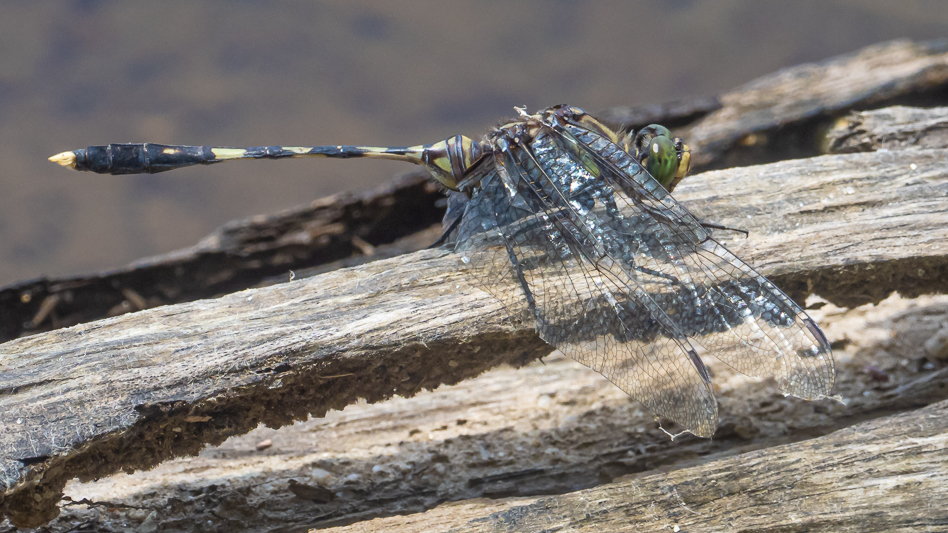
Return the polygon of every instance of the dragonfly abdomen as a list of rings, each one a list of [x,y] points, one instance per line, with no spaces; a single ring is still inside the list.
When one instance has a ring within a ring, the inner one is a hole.
[[[298,157],[320,157],[339,158],[378,157],[396,159],[405,159],[422,147],[395,147],[387,148],[343,145],[308,147],[282,146],[267,146],[243,148],[173,145],[150,143],[123,143],[88,147],[55,155],[50,160],[76,170],[115,175],[127,174],[156,173],[200,164],[207,165],[235,159],[276,159]]]
[[[458,190],[473,168],[483,160],[489,149],[465,136],[457,135],[436,143],[407,147],[383,147],[342,145],[314,146],[267,146],[244,148],[173,145],[149,143],[114,144],[87,147],[54,155],[48,159],[70,169],[113,175],[156,173],[200,164],[207,165],[229,160],[250,159],[275,159],[301,157],[354,158],[366,157],[406,161],[423,166],[441,183],[452,190]]]
[[[198,164],[211,164],[219,161],[210,147],[196,146],[173,146],[150,143],[139,143],[135,144],[113,144],[89,147],[59,154],[50,159],[77,170],[116,175],[122,174],[155,173]]]

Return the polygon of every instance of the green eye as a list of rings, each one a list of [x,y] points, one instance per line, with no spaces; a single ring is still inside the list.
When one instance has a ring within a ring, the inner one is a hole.
[[[652,124],[643,128],[634,134],[630,132],[622,142],[623,148],[645,166],[645,169],[670,193],[690,169],[690,151],[680,138],[672,138],[671,132],[666,128],[657,124]]]
[[[671,139],[672,135],[669,129],[661,125],[656,124],[652,124],[646,128],[652,132],[654,136],[659,137],[665,137]]]
[[[671,132],[663,126],[656,124],[652,124],[643,128],[635,134],[631,144],[634,149],[637,156],[640,158],[650,155],[646,153],[652,140],[657,137],[662,137],[671,138]]]
[[[679,164],[677,151],[673,142],[668,136],[657,136],[652,138],[649,144],[646,159],[646,170],[668,190],[673,180],[676,176]]]

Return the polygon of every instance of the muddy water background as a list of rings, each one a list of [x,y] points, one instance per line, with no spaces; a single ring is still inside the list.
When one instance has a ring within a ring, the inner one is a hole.
[[[409,168],[394,162],[312,160],[224,164],[152,176],[118,177],[70,173],[45,160],[54,152],[112,142],[151,142],[232,146],[346,144],[399,145],[432,142],[460,132],[477,138],[520,104],[534,109],[566,101],[593,112],[617,105],[643,104],[718,93],[783,67],[818,60],[893,38],[931,39],[948,36],[948,4],[941,1],[888,1],[756,2],[751,0],[614,2],[384,1],[348,0],[333,2],[5,2],[0,5],[0,284],[43,275],[65,275],[119,267],[134,259],[190,245],[225,221],[295,206],[338,191],[368,189]]]

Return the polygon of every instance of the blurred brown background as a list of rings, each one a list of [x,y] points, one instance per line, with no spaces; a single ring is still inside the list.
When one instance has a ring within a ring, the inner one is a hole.
[[[327,161],[246,162],[184,170],[153,176],[117,177],[70,173],[45,160],[55,152],[111,142],[152,142],[233,146],[344,144],[401,145],[432,142],[460,132],[477,138],[519,105],[535,108],[566,102],[594,112],[616,105],[644,104],[719,93],[785,66],[818,60],[893,38],[931,39],[948,36],[948,5],[940,0],[767,2],[749,0],[606,2],[526,1],[513,3],[485,0],[457,3],[425,1],[242,2],[238,1],[160,2],[139,1],[7,2],[0,4],[0,258],[0,284],[43,275],[64,275],[118,267],[138,258],[188,246],[228,219],[275,211],[335,192],[369,188],[408,168],[395,162]]]

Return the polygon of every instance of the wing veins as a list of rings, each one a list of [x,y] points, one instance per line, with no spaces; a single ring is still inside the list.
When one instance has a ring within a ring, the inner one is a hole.
[[[745,307],[731,307],[730,297],[721,289],[721,285],[747,277],[753,280],[761,292],[765,293],[767,302],[779,309],[788,309],[792,312],[790,325],[768,324],[768,328],[761,327],[761,319],[751,314],[753,325],[744,320],[743,324],[759,333],[757,338],[766,337],[770,351],[780,355],[779,364],[789,373],[796,370],[797,359],[792,362],[782,355],[801,356],[790,348],[798,345],[787,334],[802,335],[814,347],[831,355],[828,364],[832,365],[831,354],[812,334],[807,332],[800,321],[811,320],[800,307],[770,282],[712,238],[692,214],[662,189],[662,198],[657,197],[646,187],[628,175],[586,143],[558,125],[548,125],[550,130],[562,139],[568,136],[576,142],[563,141],[559,144],[568,143],[585,152],[603,171],[600,176],[609,183],[616,183],[637,211],[657,222],[657,236],[667,252],[669,246],[674,249],[680,262],[689,265],[711,283],[697,284],[691,272],[673,260],[668,263],[697,295],[696,286],[700,285],[706,292],[697,298],[708,307],[739,345],[751,347],[731,324],[714,295],[718,296],[732,308],[740,312],[744,309],[759,309],[759,304],[749,300],[747,295],[735,294]],[[681,215],[675,217],[681,224],[672,223],[669,217],[655,209],[652,203],[672,205]],[[716,261],[707,261],[710,255],[741,272],[739,277],[724,268]],[[750,369],[751,375],[763,375],[759,366],[765,362],[751,359],[756,368]],[[671,236],[679,237],[678,241],[689,244],[687,253],[681,253],[681,246]],[[629,157],[640,173],[649,174],[633,158]],[[583,165],[568,148],[563,150],[578,164]],[[739,369],[731,362],[723,361],[742,372],[749,372],[746,366]],[[727,273],[727,278],[723,278],[714,272],[719,269]],[[702,246],[713,242],[713,250]],[[827,395],[832,386],[831,382],[825,390]],[[604,143],[612,142],[600,136]],[[728,255],[717,254],[717,249]],[[691,339],[701,344],[697,339],[690,335]],[[622,150],[613,144],[615,151]],[[779,341],[786,343],[784,348]]]

